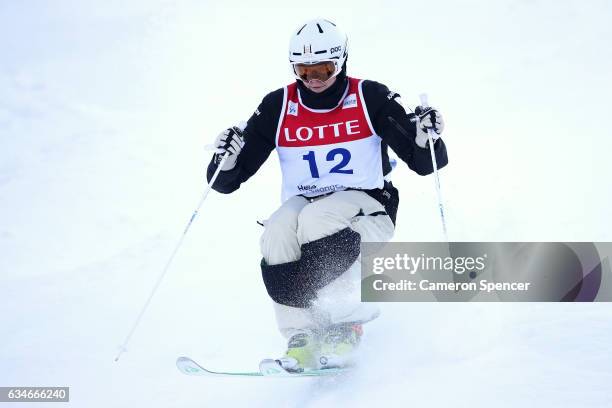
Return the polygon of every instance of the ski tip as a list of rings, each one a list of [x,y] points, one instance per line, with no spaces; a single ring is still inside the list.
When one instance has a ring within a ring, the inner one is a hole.
[[[176,363],[179,370],[184,374],[192,376],[223,377],[261,377],[262,375],[259,371],[255,372],[245,371],[212,371],[205,368],[190,358],[182,356],[177,358]]]
[[[208,372],[207,370],[202,367],[190,358],[183,356],[179,356],[176,361],[176,365],[179,370],[185,374],[190,375],[201,375]]]
[[[263,359],[259,365],[259,369],[261,373],[265,376],[280,375],[287,374],[286,370],[284,370],[276,360],[272,359]]]

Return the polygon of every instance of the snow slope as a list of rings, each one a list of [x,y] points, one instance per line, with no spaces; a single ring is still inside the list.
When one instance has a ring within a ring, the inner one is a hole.
[[[189,355],[215,368],[253,368],[260,358],[283,352],[284,340],[277,334],[271,307],[260,278],[257,219],[265,218],[280,204],[279,171],[275,156],[233,196],[211,195],[120,363],[112,360],[195,206],[203,189],[203,169],[210,157],[202,149],[221,129],[249,116],[264,94],[291,81],[284,54],[289,33],[302,20],[319,14],[336,20],[350,34],[350,74],[379,80],[402,94],[405,105],[413,106],[424,89],[445,114],[451,163],[441,174],[452,240],[610,240],[610,132],[605,120],[612,90],[612,56],[609,52],[611,6],[605,0],[585,3],[538,1],[393,2],[336,4],[314,2],[305,7],[269,2],[257,4],[146,1],[52,2],[0,2],[0,386],[70,385],[72,407],[262,406],[305,407],[336,406],[506,406],[603,407],[612,404],[612,322],[608,304],[384,304],[381,318],[367,326],[361,370],[342,380],[209,379],[184,377],[173,366],[177,355]],[[396,241],[441,239],[432,178],[421,178],[400,166],[393,177],[402,194]]]

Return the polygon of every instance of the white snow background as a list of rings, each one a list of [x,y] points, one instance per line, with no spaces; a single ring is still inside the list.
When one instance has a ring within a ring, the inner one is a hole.
[[[180,374],[173,364],[178,355],[189,355],[217,369],[255,369],[260,358],[279,355],[286,347],[275,326],[271,305],[260,277],[257,219],[266,218],[280,203],[280,175],[275,153],[253,178],[232,196],[211,193],[126,353],[117,364],[113,359],[204,189],[204,169],[211,155],[202,148],[224,129],[250,116],[265,94],[292,81],[287,61],[288,36],[304,20],[319,16],[334,20],[349,34],[349,75],[380,81],[402,94],[404,104],[413,107],[424,90],[445,116],[450,165],[440,172],[452,241],[601,241],[610,240],[612,202],[609,110],[612,91],[612,4],[608,1],[363,1],[257,2],[68,1],[2,0],[0,4],[0,386],[71,386],[71,403],[56,406],[91,407],[187,407],[234,406],[323,407],[330,406],[451,407],[604,407],[612,405],[612,322],[609,304],[384,304],[382,317],[366,327],[361,368],[346,379],[288,379],[191,378]],[[433,177],[419,177],[400,164],[393,177],[402,194],[395,241],[441,240]]]

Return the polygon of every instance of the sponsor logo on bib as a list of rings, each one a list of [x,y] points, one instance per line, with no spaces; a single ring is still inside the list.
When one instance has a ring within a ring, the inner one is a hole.
[[[288,143],[294,142],[307,142],[313,140],[326,142],[322,144],[330,144],[338,141],[342,142],[356,139],[355,135],[360,135],[360,128],[358,119],[344,122],[334,123],[328,125],[324,125],[311,127],[305,126],[299,127],[294,130],[287,127],[283,128],[284,141]]]
[[[356,93],[355,95],[354,93],[349,95],[344,99],[342,109],[353,108],[357,107],[357,102]]]
[[[297,116],[298,114],[298,104],[294,102],[290,101],[289,100],[287,113],[288,115]]]

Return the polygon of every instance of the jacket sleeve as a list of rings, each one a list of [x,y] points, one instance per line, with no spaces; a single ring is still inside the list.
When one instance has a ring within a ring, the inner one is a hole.
[[[238,189],[240,185],[254,175],[267,159],[275,146],[275,135],[283,100],[284,91],[282,88],[267,95],[262,101],[257,109],[249,119],[244,130],[244,137],[245,143],[238,157],[236,165],[232,170],[220,172],[212,188],[220,193],[229,194]],[[207,180],[210,181],[217,167],[212,158],[207,169]]]
[[[398,157],[406,163],[410,169],[420,175],[426,175],[433,172],[433,165],[429,148],[421,148],[415,143],[416,131],[416,124],[410,120],[415,114],[407,114],[404,108],[397,100],[400,95],[389,90],[385,85],[372,81],[364,81],[362,88],[364,97],[372,125],[385,144],[391,147]],[[446,166],[448,162],[446,147],[441,137],[433,144],[438,168]],[[388,118],[392,118],[409,134],[408,138]]]

